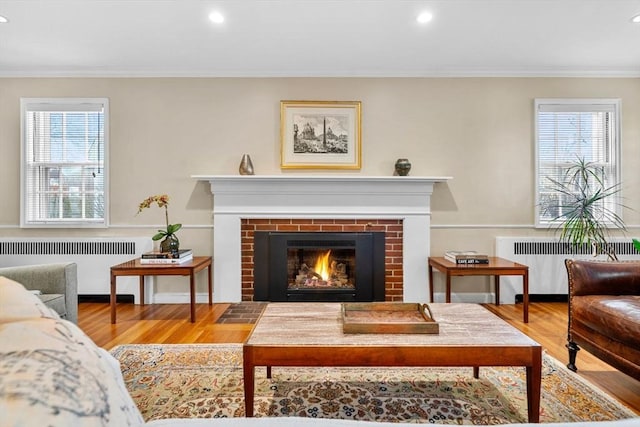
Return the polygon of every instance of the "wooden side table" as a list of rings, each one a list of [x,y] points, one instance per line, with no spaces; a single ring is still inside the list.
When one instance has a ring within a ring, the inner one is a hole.
[[[428,267],[430,294],[430,302],[434,301],[433,280],[433,270],[434,268],[446,275],[446,303],[450,303],[451,295],[451,276],[495,276],[495,304],[499,306],[500,288],[500,276],[507,275],[518,275],[523,277],[523,317],[524,323],[528,323],[528,308],[529,302],[528,279],[528,266],[497,257],[489,257],[489,264],[457,264],[449,261],[442,257],[428,257]]]
[[[110,267],[111,275],[110,303],[111,317],[111,324],[116,323],[116,280],[117,276],[139,276],[141,305],[144,305],[144,276],[190,276],[190,294],[191,322],[194,323],[196,318],[195,309],[195,274],[208,267],[208,303],[212,306],[212,257],[208,256],[197,256],[191,261],[180,264],[141,264],[139,258]]]

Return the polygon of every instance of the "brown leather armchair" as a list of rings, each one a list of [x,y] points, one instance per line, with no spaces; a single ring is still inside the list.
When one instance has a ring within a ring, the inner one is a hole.
[[[640,262],[604,262],[567,259],[565,263],[568,275],[569,291],[569,314],[568,331],[569,369],[576,371],[576,356],[581,347],[617,369],[635,378],[640,380]]]

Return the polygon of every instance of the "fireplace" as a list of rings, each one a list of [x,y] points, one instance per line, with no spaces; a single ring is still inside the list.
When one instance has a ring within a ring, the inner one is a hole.
[[[385,301],[385,232],[262,232],[256,231],[254,237],[254,300],[259,301]]]
[[[305,224],[299,225],[298,221],[314,220],[321,231],[356,231],[367,231],[367,224],[371,222],[374,228],[386,221],[396,221],[396,225],[387,226],[387,238],[391,227],[400,229],[397,243],[387,242],[387,246],[398,246],[402,249],[387,249],[385,298],[392,301],[421,302],[428,300],[429,289],[426,259],[429,255],[430,237],[431,196],[436,183],[448,181],[452,177],[377,176],[325,174],[321,175],[287,174],[276,175],[191,175],[195,179],[208,182],[213,198],[213,263],[214,302],[236,302],[253,299],[253,231],[310,231]],[[256,222],[249,231],[243,228],[248,220]],[[344,221],[352,221],[350,226]]]

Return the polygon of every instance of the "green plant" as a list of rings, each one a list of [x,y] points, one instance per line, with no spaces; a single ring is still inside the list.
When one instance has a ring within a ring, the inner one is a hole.
[[[637,251],[640,252],[640,240],[636,239],[632,239],[633,243],[634,246]]]
[[[153,236],[152,240],[156,241],[164,238],[168,238],[175,237],[175,233],[182,227],[182,224],[169,224],[168,213],[169,196],[165,194],[162,195],[157,195],[148,197],[144,201],[139,204],[139,208],[137,214],[139,214],[143,209],[151,207],[152,203],[156,203],[160,209],[164,207],[165,211],[166,229],[164,230],[158,230],[158,233]]]
[[[552,178],[548,178],[553,184],[557,192],[561,195],[560,200],[555,206],[546,206],[547,210],[553,207],[561,213],[553,220],[560,232],[559,239],[574,246],[586,244],[592,248],[594,256],[605,254],[611,260],[618,260],[615,248],[608,242],[609,228],[627,230],[623,220],[613,208],[607,199],[614,198],[614,203],[617,203],[616,196],[621,190],[619,183],[608,187],[605,168],[580,157],[566,169],[561,181]]]

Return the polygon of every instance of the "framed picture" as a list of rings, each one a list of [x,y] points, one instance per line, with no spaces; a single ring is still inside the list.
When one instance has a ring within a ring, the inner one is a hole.
[[[361,169],[361,103],[357,101],[281,101],[281,169]]]

